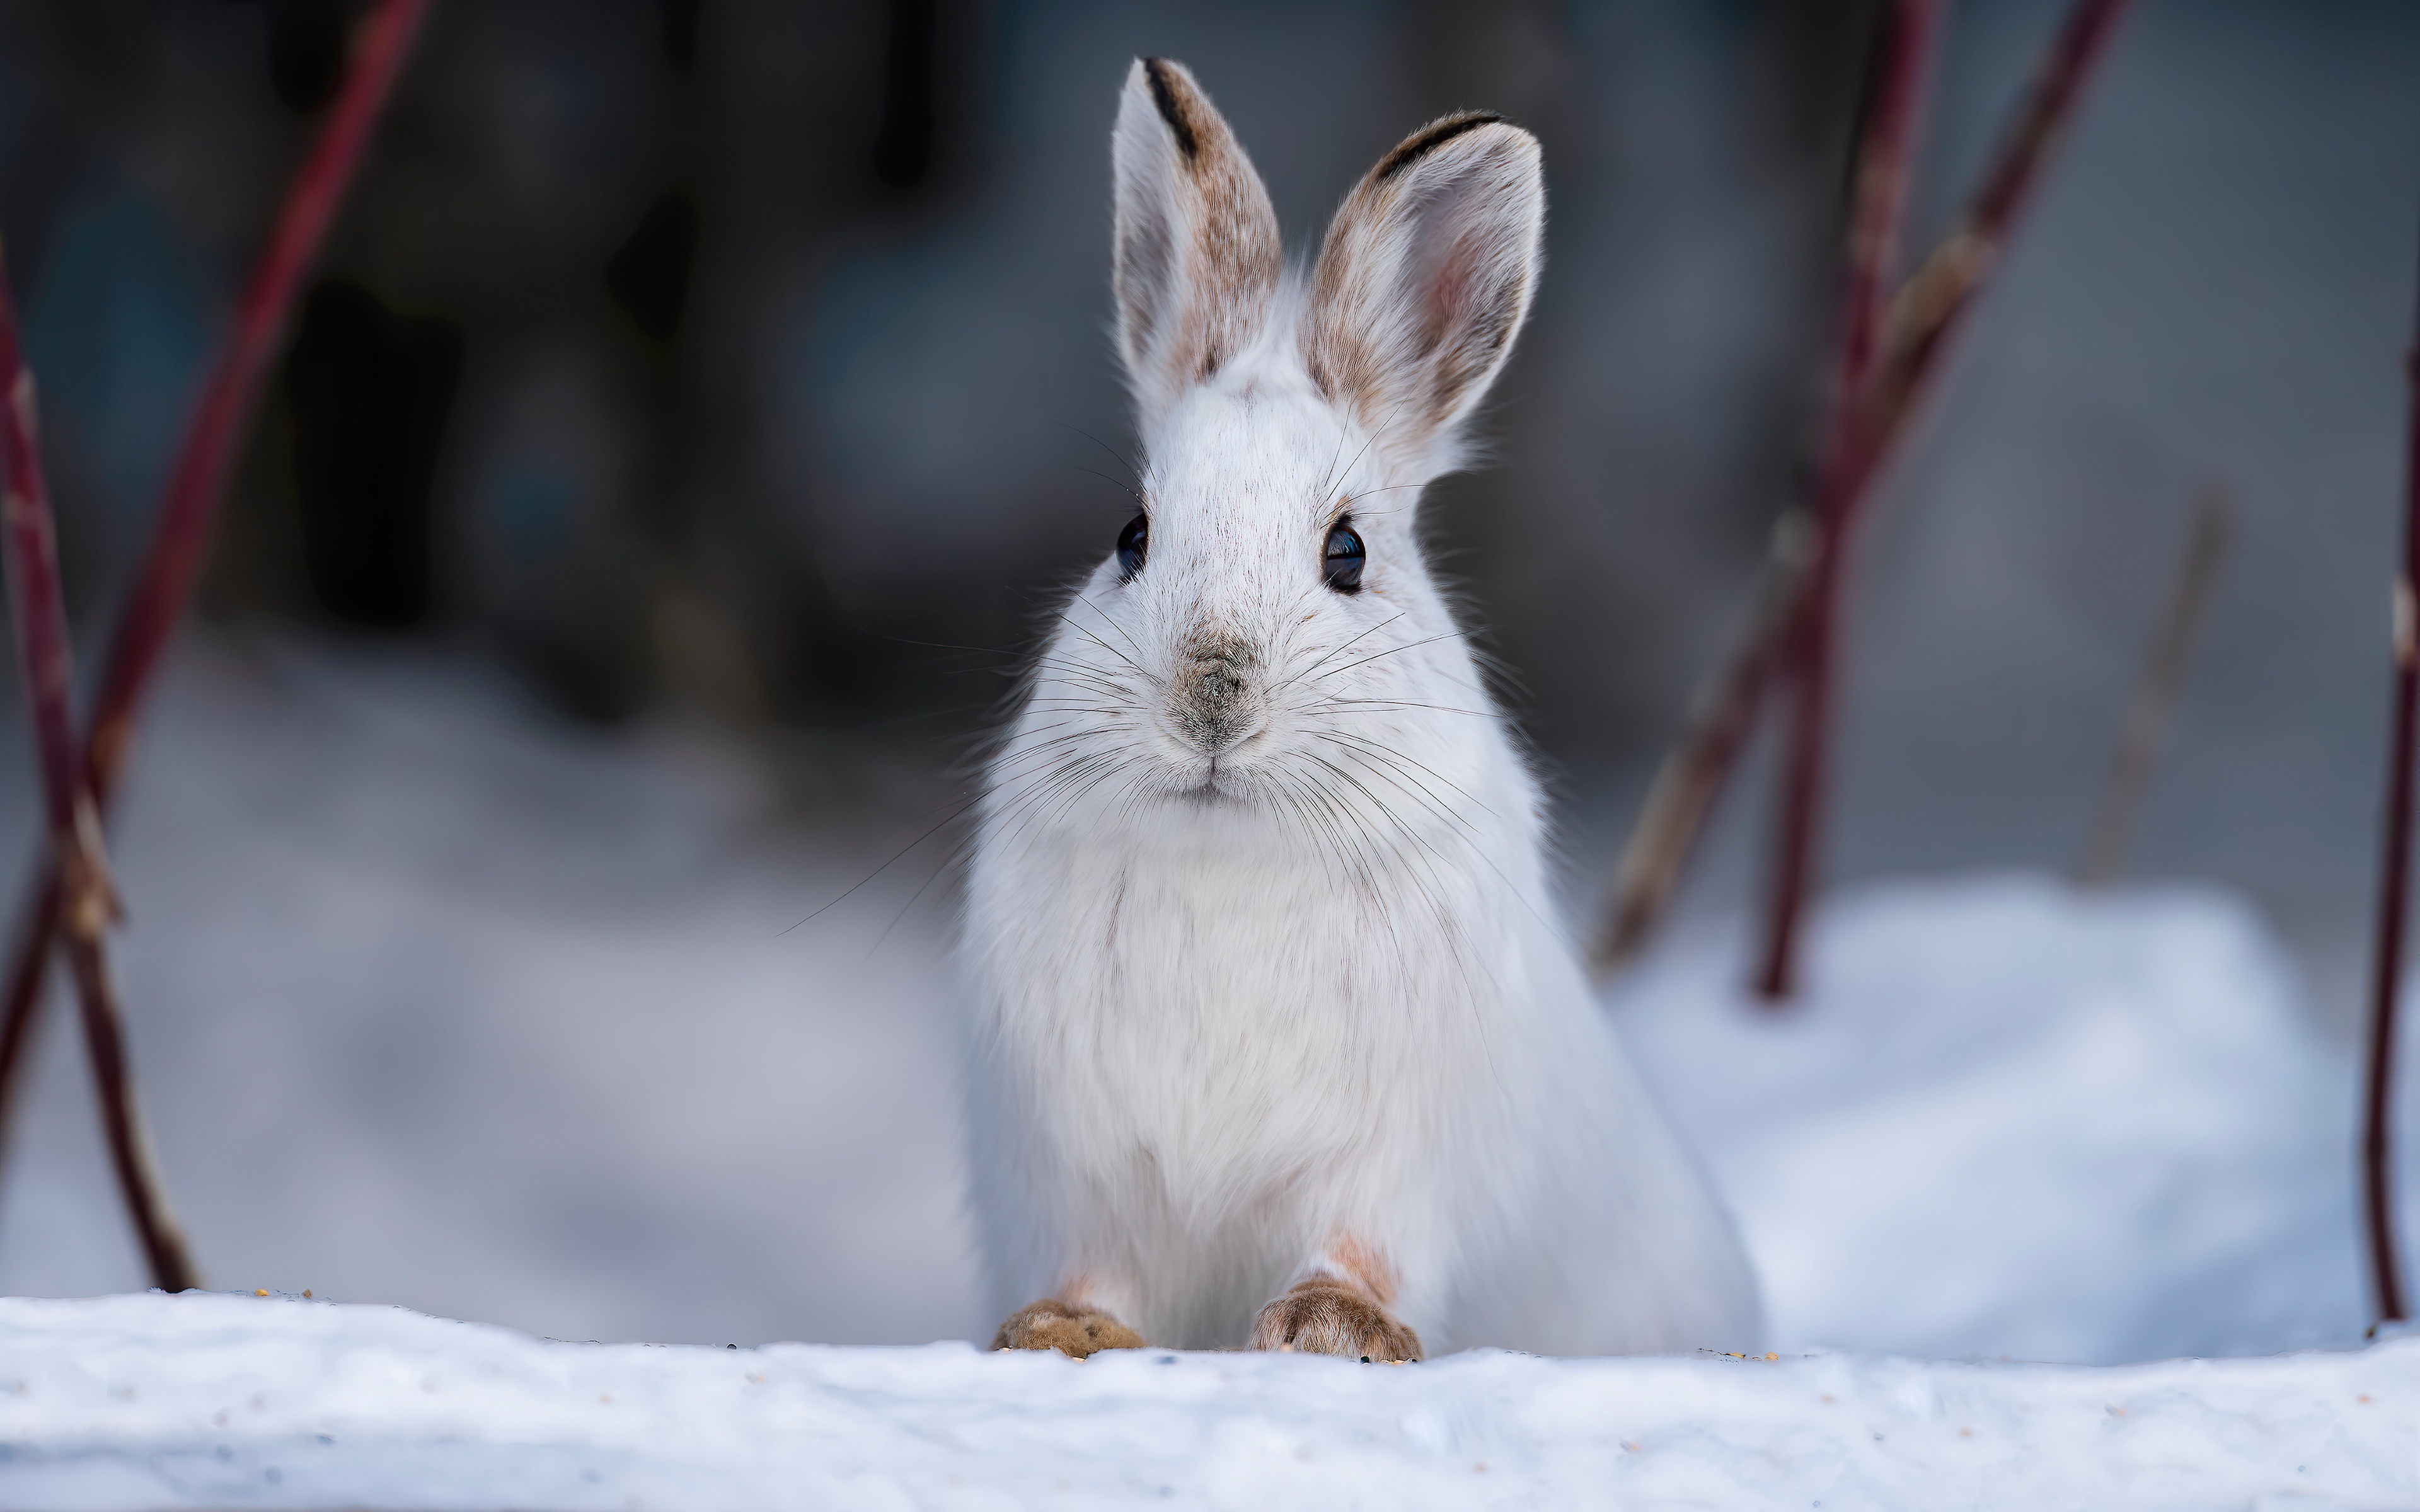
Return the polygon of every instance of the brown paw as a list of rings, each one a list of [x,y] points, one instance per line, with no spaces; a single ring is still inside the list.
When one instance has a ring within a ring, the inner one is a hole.
[[[1257,1318],[1249,1347],[1256,1350],[1291,1350],[1355,1357],[1372,1364],[1422,1360],[1422,1348],[1415,1332],[1390,1316],[1364,1292],[1343,1282],[1315,1275],[1264,1306]]]
[[[1146,1348],[1146,1340],[1107,1313],[1081,1310],[1053,1299],[1047,1299],[1029,1305],[1010,1317],[1001,1326],[991,1346],[993,1350],[1056,1350],[1078,1361],[1103,1350]]]

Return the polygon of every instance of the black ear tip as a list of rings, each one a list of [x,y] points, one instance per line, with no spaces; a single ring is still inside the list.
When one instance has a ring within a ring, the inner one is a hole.
[[[1373,178],[1381,182],[1397,176],[1450,142],[1485,128],[1500,126],[1534,142],[1529,133],[1510,124],[1500,114],[1476,110],[1447,116],[1419,131],[1398,146],[1373,171]]]
[[[1148,85],[1154,104],[1183,155],[1188,162],[1198,157],[1200,150],[1200,131],[1187,102],[1190,82],[1180,65],[1165,57],[1150,56],[1139,60]]]

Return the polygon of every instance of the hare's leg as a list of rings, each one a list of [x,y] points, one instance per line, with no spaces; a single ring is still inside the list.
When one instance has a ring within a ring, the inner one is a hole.
[[[1055,1350],[1079,1360],[1102,1350],[1145,1348],[1146,1341],[1109,1312],[1087,1279],[1079,1276],[1060,1287],[1056,1295],[1034,1303],[1011,1315],[1001,1326],[992,1343],[992,1350]]]
[[[1396,1292],[1396,1273],[1384,1256],[1346,1235],[1332,1240],[1302,1268],[1293,1285],[1280,1296],[1265,1304],[1258,1315],[1249,1347],[1256,1350],[1288,1350],[1336,1354],[1375,1363],[1419,1361],[1424,1355],[1417,1333],[1388,1311]]]

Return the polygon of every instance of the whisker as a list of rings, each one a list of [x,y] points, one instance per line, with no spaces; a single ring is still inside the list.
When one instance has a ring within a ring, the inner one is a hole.
[[[1359,712],[1363,709],[1422,709],[1482,718],[1501,720],[1507,717],[1501,711],[1467,709],[1408,700],[1329,697],[1321,704],[1320,708],[1341,712]]]
[[[1060,425],[1092,441],[1126,467],[1133,473],[1138,484],[1143,482],[1143,471],[1133,458],[1089,432],[1067,423],[1060,422]]]
[[[1103,479],[1127,493],[1140,505],[1148,505],[1143,495],[1123,481],[1096,470],[1071,463],[1063,464],[1072,470]]]
[[[1322,680],[1386,657],[1425,645],[1458,638],[1459,630],[1450,630],[1437,635],[1408,642],[1336,668],[1320,675]]]
[[[979,794],[954,810],[863,878],[808,915],[778,933],[776,937],[785,936],[835,906],[865,887],[948,825],[984,801],[985,795]]]
[[[1063,612],[1059,616],[1062,622],[1116,656],[1155,687],[1164,687],[1164,680],[1150,673],[1138,663],[1094,634],[1088,628],[1078,624],[1069,616]],[[1112,629],[1117,627],[1112,621]]]
[[[1299,683],[1327,660],[1369,636],[1404,617],[1409,610],[1403,610],[1372,625],[1330,650],[1309,667],[1280,682],[1271,692],[1280,692]]]

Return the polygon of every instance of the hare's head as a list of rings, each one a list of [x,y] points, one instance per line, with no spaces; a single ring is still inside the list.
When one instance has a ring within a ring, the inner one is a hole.
[[[1279,799],[1306,786],[1333,791],[1332,772],[1427,742],[1422,730],[1482,707],[1460,638],[1420,559],[1413,519],[1421,486],[1457,463],[1462,427],[1507,358],[1540,270],[1544,196],[1535,138],[1488,114],[1458,114],[1421,129],[1387,154],[1344,200],[1308,276],[1289,275],[1267,191],[1225,121],[1181,65],[1145,58],[1129,71],[1114,131],[1116,331],[1147,456],[1140,513],[1078,594],[1043,668],[1034,710],[1057,746],[1035,748],[1035,768],[1123,773],[1125,791],[1201,799]]]

